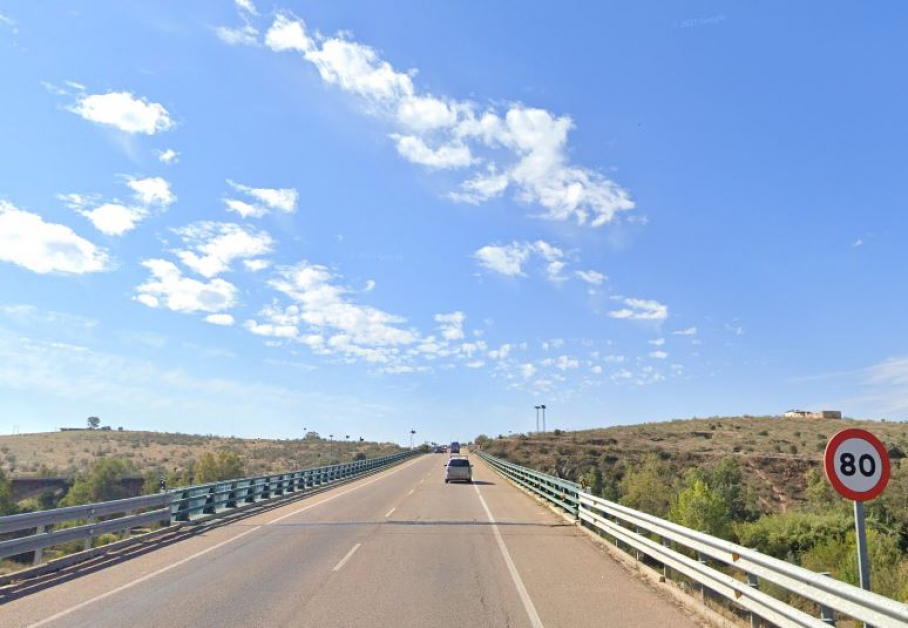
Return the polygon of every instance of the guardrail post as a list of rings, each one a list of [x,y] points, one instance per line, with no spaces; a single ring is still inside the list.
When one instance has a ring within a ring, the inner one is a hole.
[[[89,536],[83,542],[83,549],[87,550],[91,549],[93,536],[93,531],[89,530]],[[93,524],[96,518],[90,514],[86,520],[86,524],[89,525]]]
[[[703,565],[707,565],[707,559],[705,555],[701,552],[697,552],[698,562]],[[701,600],[704,604],[706,600],[706,590],[707,590],[705,585],[700,583]]]
[[[754,589],[759,589],[759,581],[757,576],[753,574],[747,573],[747,582],[748,586]],[[760,628],[761,622],[761,618],[753,612],[750,612],[750,620],[751,628]]]
[[[667,563],[663,563],[663,580],[670,580],[671,570]],[[670,540],[660,536],[661,545],[667,549],[671,550],[671,542]]]
[[[635,526],[635,533],[640,536],[644,535],[645,530],[641,529],[639,526]],[[635,559],[639,562],[641,555],[639,549],[635,548]]]
[[[835,626],[836,624],[835,614],[833,609],[821,604],[820,605],[820,619],[825,623],[831,626]],[[819,574],[827,577],[831,577],[831,572],[821,572]]]
[[[39,548],[34,550],[33,563],[35,565],[40,564],[43,559],[43,548]],[[47,530],[47,525],[40,525],[36,527],[36,534],[44,534]]]

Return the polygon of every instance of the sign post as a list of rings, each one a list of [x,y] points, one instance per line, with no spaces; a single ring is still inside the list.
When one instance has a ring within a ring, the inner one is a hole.
[[[833,488],[843,496],[854,501],[854,507],[860,587],[870,591],[870,568],[867,548],[864,506],[863,502],[876,498],[883,492],[889,480],[891,471],[888,453],[881,441],[872,434],[863,429],[852,428],[839,431],[829,441],[824,452],[824,471]]]

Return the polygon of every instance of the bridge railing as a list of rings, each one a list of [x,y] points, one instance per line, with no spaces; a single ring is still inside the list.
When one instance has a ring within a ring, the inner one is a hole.
[[[703,595],[710,591],[750,614],[752,625],[758,625],[761,618],[779,627],[824,627],[835,624],[836,612],[879,628],[908,626],[908,605],[783,561],[742,546],[591,495],[577,484],[496,458],[482,452],[475,453],[501,474],[579,519],[580,523],[612,538],[616,544],[623,543],[634,551],[662,565],[663,576],[670,579],[675,571],[698,585]],[[819,610],[818,617],[805,612],[804,605],[795,606],[760,590],[761,583],[767,583],[814,603]]]
[[[33,564],[42,563],[43,549],[81,541],[85,550],[90,550],[94,539],[104,534],[123,533],[155,525],[167,526],[201,522],[235,513],[270,501],[275,502],[377,470],[414,455],[415,451],[405,451],[387,456],[278,474],[177,488],[153,495],[0,517],[0,540],[0,560],[33,552]]]

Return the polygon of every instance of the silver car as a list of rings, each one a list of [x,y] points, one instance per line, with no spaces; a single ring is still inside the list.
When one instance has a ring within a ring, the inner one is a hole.
[[[451,457],[446,466],[445,483],[456,481],[463,481],[468,483],[472,482],[472,465],[467,458],[461,457]]]

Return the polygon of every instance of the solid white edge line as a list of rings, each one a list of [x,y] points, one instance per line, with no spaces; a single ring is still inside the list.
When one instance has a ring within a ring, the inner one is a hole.
[[[123,585],[80,603],[70,608],[32,624],[27,628],[36,628],[57,620],[98,601],[123,591],[182,565],[190,561],[235,541],[262,528],[260,524],[237,535],[198,552]]]
[[[168,571],[182,565],[264,527],[275,523],[288,517],[328,502],[338,497],[390,476],[418,462],[419,457],[408,464],[397,468],[389,473],[383,474],[369,481],[293,512],[270,521],[265,524],[256,526],[226,540],[198,552],[169,565],[116,588],[82,602],[56,614],[29,625],[27,628],[38,628],[115,594],[139,584]]]
[[[332,571],[336,572],[340,570],[353,555],[361,546],[361,543],[356,543],[352,548],[341,560],[332,570]]]
[[[518,593],[521,600],[527,613],[531,624],[535,628],[544,628],[542,622],[511,557],[502,537],[494,518],[477,485],[473,484],[474,488],[492,526],[493,533]]]
[[[386,513],[385,518],[390,517],[390,516],[396,509],[396,507],[394,507]]]

